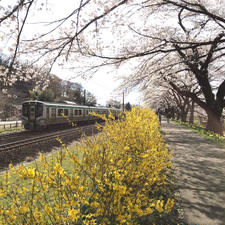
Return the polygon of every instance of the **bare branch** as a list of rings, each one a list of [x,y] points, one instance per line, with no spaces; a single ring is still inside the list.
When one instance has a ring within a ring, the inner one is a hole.
[[[224,38],[224,33],[219,34],[216,38],[215,38],[213,43],[212,44],[207,57],[204,63],[205,64],[203,64],[201,69],[203,69],[207,68],[211,60],[215,49],[216,49],[219,42],[222,38],[223,36]]]
[[[24,1],[26,0],[21,0],[18,5],[15,5],[12,10],[13,11],[11,11],[3,17],[0,18],[0,24],[5,20],[9,18],[23,6],[27,5],[25,4],[31,4],[29,3],[34,1],[33,0],[26,2]]]
[[[181,15],[184,9],[182,8],[178,14],[178,18],[179,22],[178,22],[185,34],[187,34],[187,31],[182,22]]]
[[[31,0],[33,1],[30,1],[28,8],[27,8],[25,16],[23,20],[21,28],[19,30],[19,22],[18,25],[19,32],[17,36],[16,48],[15,48],[13,57],[9,67],[9,72],[10,74],[12,69],[16,58],[18,49],[20,43],[20,39],[23,29],[29,13],[29,11],[34,1],[35,0]]]

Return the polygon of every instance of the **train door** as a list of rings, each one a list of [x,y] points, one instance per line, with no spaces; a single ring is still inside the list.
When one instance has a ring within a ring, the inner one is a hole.
[[[51,118],[55,120],[56,116],[56,108],[51,108]]]
[[[56,114],[56,108],[51,108],[49,109],[50,111],[49,113],[50,115],[49,114],[50,118],[48,121],[49,125],[53,125],[53,124],[57,123]]]

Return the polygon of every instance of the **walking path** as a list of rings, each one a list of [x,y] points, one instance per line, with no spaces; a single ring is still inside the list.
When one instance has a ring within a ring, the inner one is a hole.
[[[184,223],[190,225],[196,224],[201,225],[225,225],[225,149],[205,139],[199,135],[173,122],[168,123],[164,120],[162,120],[162,129],[165,134],[165,139],[169,146],[169,148],[173,150],[173,164],[175,165],[178,178],[178,182],[181,198],[181,205],[184,211]]]

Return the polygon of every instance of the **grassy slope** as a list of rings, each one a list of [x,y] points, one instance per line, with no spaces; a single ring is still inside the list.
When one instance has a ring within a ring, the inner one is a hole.
[[[225,147],[225,137],[223,136],[218,135],[207,131],[206,130],[204,127],[198,124],[191,124],[178,121],[174,120],[177,123],[187,128],[192,130],[192,131],[197,133],[204,137],[205,138],[218,144],[222,147]]]

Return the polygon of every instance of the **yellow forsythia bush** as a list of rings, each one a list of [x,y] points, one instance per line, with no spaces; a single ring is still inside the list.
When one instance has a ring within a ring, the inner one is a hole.
[[[171,154],[166,147],[159,130],[159,122],[154,112],[147,109],[134,108],[131,112],[128,112],[118,120],[114,120],[112,115],[107,119],[101,133],[89,139],[85,138],[83,142],[78,148],[76,152],[72,152],[64,145],[65,151],[60,151],[55,161],[51,162],[41,155],[41,167],[31,168],[23,166],[16,168],[10,165],[10,173],[6,173],[4,178],[0,184],[0,224],[59,224],[57,225],[68,224],[84,225],[93,224],[147,224],[142,222],[147,220],[149,225],[158,222],[154,219],[163,214],[169,214],[172,209],[174,204],[174,200],[168,196],[168,175],[170,174],[172,166],[170,160]],[[11,183],[9,176],[18,176],[19,179],[24,181],[24,185]],[[65,166],[70,160],[72,165],[69,171]]]

